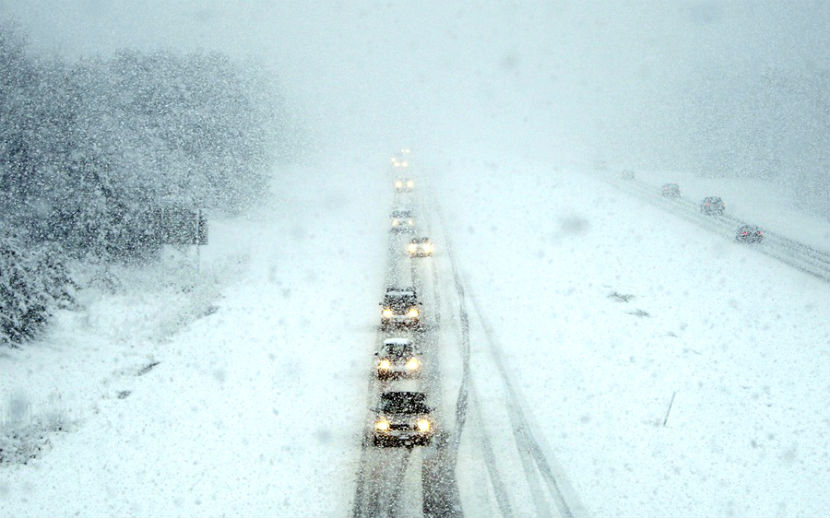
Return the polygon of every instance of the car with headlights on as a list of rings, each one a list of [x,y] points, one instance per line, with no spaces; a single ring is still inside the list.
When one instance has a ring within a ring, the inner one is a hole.
[[[700,212],[706,215],[722,215],[725,210],[725,204],[721,198],[717,196],[709,196],[704,198],[701,202],[700,207]]]
[[[428,237],[417,237],[412,239],[411,239],[406,248],[407,254],[411,257],[427,257],[432,255],[435,247]]]
[[[390,222],[391,224],[390,231],[394,233],[414,233],[415,230],[414,225],[414,218],[413,211],[409,209],[394,209],[390,214]]]
[[[681,195],[679,185],[675,183],[668,183],[663,185],[662,190],[662,196],[670,198],[679,198]]]
[[[415,183],[413,179],[404,177],[400,177],[395,180],[394,184],[396,192],[411,192],[414,188]]]
[[[736,232],[736,241],[744,243],[760,243],[764,238],[764,234],[761,228],[755,225],[746,224],[739,227]]]
[[[403,446],[412,447],[417,445],[428,446],[433,436],[435,425],[431,415],[431,408],[426,405],[426,395],[422,392],[397,391],[382,393],[378,407],[374,409],[375,417],[373,424],[373,442],[375,446]]]
[[[400,328],[411,328],[416,327],[420,324],[421,314],[420,306],[422,305],[418,300],[414,287],[388,287],[381,303],[381,326],[383,329]]]
[[[409,338],[389,338],[384,340],[381,349],[375,353],[376,359],[376,373],[378,378],[383,379],[403,377],[416,377],[420,375],[422,364],[422,354],[418,347]]]

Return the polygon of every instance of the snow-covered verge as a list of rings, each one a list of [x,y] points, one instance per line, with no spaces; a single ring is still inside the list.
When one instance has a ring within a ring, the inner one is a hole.
[[[830,382],[826,368],[830,354],[830,296],[825,283],[633,199],[589,175],[553,171],[544,166],[500,164],[498,171],[479,164],[449,165],[432,179],[441,204],[454,225],[453,240],[461,268],[505,349],[504,354],[539,427],[533,432],[544,436],[592,516],[819,516],[830,512]],[[788,203],[756,208],[773,219],[793,219],[799,216]],[[472,374],[480,391],[489,383],[472,365]],[[804,216],[800,227],[815,225],[815,218]],[[829,231],[826,222],[817,232]],[[789,213],[775,215],[784,206]]]
[[[199,274],[187,268],[132,272],[133,281],[115,294],[87,292],[84,311],[62,313],[47,335],[23,350],[4,352],[0,359],[0,409],[6,417],[4,424],[22,427],[57,413],[65,431],[48,434],[50,445],[26,464],[0,465],[0,516],[72,515],[346,515],[353,492],[365,398],[365,378],[385,256],[385,202],[368,206],[360,201],[392,198],[384,180],[355,169],[347,175],[330,166],[283,171],[274,183],[274,195],[248,218],[211,224],[210,244],[201,251]]]

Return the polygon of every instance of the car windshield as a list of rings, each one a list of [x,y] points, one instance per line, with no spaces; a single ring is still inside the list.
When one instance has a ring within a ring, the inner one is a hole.
[[[408,296],[403,296],[399,295],[395,296],[391,296],[387,295],[384,300],[384,304],[391,307],[395,309],[404,309],[414,305],[418,302],[415,297],[410,295]]]
[[[385,345],[385,354],[392,356],[400,356],[411,355],[415,352],[412,344],[408,343],[389,343]]]
[[[394,393],[392,394],[385,394],[381,401],[380,411],[384,413],[397,414],[428,414],[430,410],[425,403],[425,395],[421,393]]]
[[[391,217],[396,218],[406,218],[411,217],[411,211],[407,210],[396,210],[391,212]]]

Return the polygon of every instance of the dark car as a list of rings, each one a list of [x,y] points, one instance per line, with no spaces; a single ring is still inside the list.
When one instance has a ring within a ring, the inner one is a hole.
[[[381,350],[375,353],[376,359],[376,369],[377,377],[381,379],[386,379],[400,377],[415,377],[419,375],[421,371],[422,361],[422,356],[418,347],[409,338],[387,338],[383,343]]]
[[[382,304],[381,317],[381,325],[383,329],[406,327],[417,327],[420,323],[421,313],[420,308],[421,304],[418,300],[414,287],[406,287],[404,288],[394,287],[387,288]]]
[[[737,230],[735,239],[740,242],[747,243],[758,243],[762,241],[764,237],[763,231],[757,225],[742,225]]]
[[[668,183],[663,185],[662,190],[662,195],[665,197],[673,198],[677,198],[681,197],[679,185],[675,183]]]
[[[416,445],[428,446],[434,433],[434,423],[430,414],[432,409],[426,405],[426,395],[421,392],[386,392],[381,394],[380,405],[375,409],[375,419],[373,425],[373,442],[375,446],[403,446],[412,447]]]
[[[707,215],[722,215],[725,210],[725,204],[721,198],[716,196],[705,197],[701,202],[700,207],[700,212]]]
[[[390,215],[390,222],[391,224],[390,231],[394,233],[414,233],[415,230],[414,225],[414,218],[412,210],[408,209],[401,209],[403,208],[393,210]]]

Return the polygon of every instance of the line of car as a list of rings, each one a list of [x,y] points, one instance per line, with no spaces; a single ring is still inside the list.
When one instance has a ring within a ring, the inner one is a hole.
[[[379,350],[374,353],[373,375],[381,385],[378,403],[373,409],[373,418],[369,434],[372,444],[377,447],[409,447],[429,445],[436,433],[436,422],[426,394],[419,388],[406,385],[402,389],[400,381],[418,380],[423,376],[425,356],[419,344],[421,333],[424,329],[423,305],[414,286],[391,285],[386,287],[381,306],[379,331],[384,334]],[[415,182],[412,178],[400,176],[394,180],[396,205],[390,213],[390,247],[402,247],[402,237],[416,234],[415,217],[411,193],[415,187]],[[415,236],[396,253],[393,260],[418,260],[432,256],[434,247],[429,238]],[[405,169],[409,167],[408,150],[403,150],[392,158],[393,169]]]
[[[744,243],[760,243],[764,238],[764,233],[762,229],[756,225],[747,224],[743,224],[736,229],[735,240]],[[712,216],[722,216],[727,206],[719,196],[706,196],[700,203],[699,207],[702,214]],[[677,199],[681,198],[680,186],[676,183],[667,183],[662,186],[661,191],[663,197],[673,199]],[[633,173],[629,171],[624,171],[622,175],[623,179],[633,179]]]

